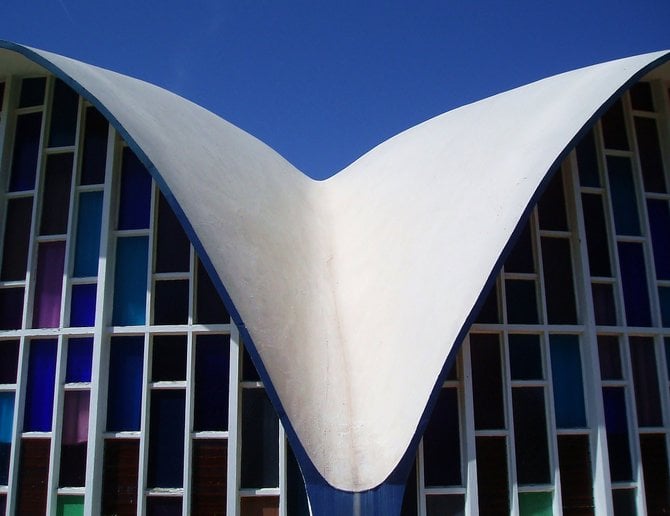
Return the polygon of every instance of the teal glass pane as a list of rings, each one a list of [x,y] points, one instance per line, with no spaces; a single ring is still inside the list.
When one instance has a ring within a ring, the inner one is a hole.
[[[550,516],[553,514],[552,509],[552,492],[526,492],[524,493],[519,493],[519,512],[520,516]]]
[[[12,439],[12,431],[14,407],[14,392],[0,392],[0,443],[11,443]]]
[[[636,198],[636,192],[632,172],[631,161],[628,157],[608,156],[607,161],[608,173],[610,184],[612,204],[616,233],[619,235],[632,235],[637,236],[641,234]]]
[[[49,136],[49,147],[72,146],[75,142],[75,138],[79,97],[76,93],[62,81],[57,79],[54,85],[53,99],[51,120]]]
[[[556,424],[557,428],[582,428],[586,426],[585,410],[579,340],[577,335],[550,335],[550,349]]]
[[[57,500],[57,516],[83,516],[84,512],[84,496],[59,496]]]
[[[116,270],[114,284],[113,325],[145,325],[146,313],[147,268],[148,252],[148,237],[128,237],[118,239],[116,253]]]
[[[102,215],[102,208],[103,192],[85,192],[80,194],[79,199],[74,266],[74,277],[88,277],[97,275],[99,250],[100,244],[100,234]]]
[[[107,412],[107,431],[140,431],[142,392],[143,363],[144,339],[140,335],[130,337],[113,337],[110,344],[109,371],[109,382]]]

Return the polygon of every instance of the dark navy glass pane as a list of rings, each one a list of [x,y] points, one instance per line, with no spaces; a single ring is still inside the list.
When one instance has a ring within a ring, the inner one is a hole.
[[[207,324],[228,323],[230,319],[228,313],[205,268],[198,259],[197,266],[196,305],[196,322],[200,324]]]
[[[82,158],[80,184],[84,185],[93,184],[102,184],[104,181],[107,144],[108,122],[101,113],[94,107],[88,107],[86,110],[86,117],[84,133],[84,144]]]
[[[504,404],[502,396],[502,369],[499,336],[495,334],[470,334],[470,346],[472,369],[475,422],[476,429],[500,429],[505,428],[504,410]]]
[[[630,158],[613,156],[607,156],[608,175],[610,184],[612,205],[613,212],[616,231],[617,235],[632,235],[637,236],[641,234],[636,197],[636,192],[633,178]]]
[[[151,394],[150,426],[148,472],[147,483],[150,488],[159,487],[170,487],[175,488],[183,486],[185,399],[185,390],[153,390]]]
[[[655,110],[652,92],[650,83],[646,82],[640,82],[632,86],[630,90],[629,89],[632,108],[636,110],[653,112]]]
[[[635,128],[637,139],[640,162],[645,191],[650,192],[659,192],[664,193],[667,191],[664,174],[663,163],[657,128],[656,120],[652,118],[635,117]]]
[[[40,112],[20,115],[17,118],[12,162],[11,177],[9,187],[9,191],[20,191],[31,190],[35,187],[35,182],[42,118],[42,114]]]
[[[550,482],[549,458],[545,411],[544,388],[540,387],[530,388],[512,388],[512,399],[514,418],[514,431],[516,443],[515,452],[516,459],[517,477],[519,484],[538,484]]]
[[[588,435],[558,435],[558,453],[561,484],[561,497],[563,509],[563,514],[595,514],[593,495],[589,441]]]
[[[651,317],[647,285],[646,270],[642,244],[627,242],[618,242],[618,249],[626,317],[626,321],[629,326],[651,326]]]
[[[657,279],[662,280],[670,280],[670,211],[668,207],[668,202],[664,200],[648,199],[647,204],[650,228]]]
[[[144,346],[143,337],[139,336],[131,337],[112,337],[110,346],[108,402],[107,413],[107,431],[139,431],[142,395],[143,351]]]
[[[38,106],[44,104],[44,98],[46,82],[46,78],[42,77],[37,78],[26,78],[21,81],[21,86],[19,102],[19,108]]]
[[[17,375],[18,358],[19,350],[19,340],[4,340],[0,342],[0,384],[12,384],[16,383]]]
[[[212,515],[222,511],[226,504],[227,474],[227,441],[223,439],[193,439],[192,444],[192,455],[191,514]]]
[[[551,366],[552,371],[554,402],[557,428],[582,428],[586,426],[585,406],[584,401],[582,368],[580,354],[579,336],[573,335],[550,335],[550,344]]]
[[[5,330],[16,329],[20,329],[22,325],[24,290],[23,288],[6,288],[0,290],[0,329]]]
[[[613,506],[614,516],[629,516],[637,514],[636,503],[636,489],[613,489],[612,492]]]
[[[445,515],[456,516],[465,516],[465,495],[431,495],[426,496],[426,512],[427,516],[441,516]],[[484,512],[481,508],[479,512]]]
[[[605,387],[603,390],[603,400],[606,424],[608,451],[609,458],[611,479],[615,482],[620,481],[628,481],[632,480],[632,471],[628,430],[625,395],[624,388],[618,387]]]
[[[105,444],[102,479],[102,515],[133,515],[137,513],[137,504],[139,457],[139,440],[131,439],[107,439]]]
[[[73,159],[73,153],[47,155],[46,165],[40,229],[40,235],[64,234],[67,232]]]
[[[196,339],[196,351],[194,401],[194,431],[216,430],[221,431],[228,429],[228,376],[230,355],[229,342],[229,336],[223,335],[199,335]]]
[[[487,323],[492,324],[501,323],[500,318],[498,304],[497,285],[494,284],[489,292],[480,309],[475,320],[475,323]]]
[[[155,272],[188,272],[190,267],[190,244],[188,238],[175,214],[170,207],[162,194],[160,194],[158,204],[158,212],[156,254]]]
[[[70,321],[70,327],[85,327],[94,326],[95,321],[96,293],[97,289],[96,284],[76,284],[72,286]]]
[[[507,315],[507,322],[511,324],[534,324],[538,323],[538,317],[536,297],[535,280],[505,280]]]
[[[648,514],[667,514],[670,509],[670,475],[668,470],[667,451],[665,438],[665,434],[640,434],[640,448],[644,477],[646,506]]]
[[[540,228],[546,230],[567,230],[568,226],[565,208],[565,200],[562,181],[562,175],[559,169],[553,176],[538,203],[538,215]]]
[[[659,287],[658,289],[659,299],[661,314],[662,325],[665,327],[670,327],[670,288],[666,287]]]
[[[20,464],[19,469],[17,509],[15,514],[24,515],[39,515],[46,514],[47,494],[49,471],[50,439],[26,438],[21,440]]]
[[[543,378],[542,361],[542,356],[539,335],[523,334],[509,334],[509,350],[511,374],[512,380],[534,380]]]
[[[149,496],[147,499],[147,516],[182,516],[182,498],[173,496],[165,497]]]
[[[186,380],[186,352],[187,340],[185,335],[158,335],[153,338],[152,365],[152,381],[182,381]]]
[[[9,281],[16,280],[20,281],[25,279],[26,273],[32,211],[32,197],[11,199],[7,203],[6,221],[3,250],[2,267],[0,278],[3,281]]]
[[[49,136],[49,147],[53,147],[70,146],[75,144],[75,139],[79,98],[76,92],[75,92],[59,79],[56,79],[54,85],[53,100],[51,118],[51,124]]]
[[[4,82],[0,82],[0,111],[2,111],[4,99],[5,84]]]
[[[577,322],[577,318],[574,289],[570,244],[569,239],[542,237],[541,242],[544,278],[546,297],[547,316],[549,324],[573,324]]]
[[[86,461],[88,437],[88,427],[90,407],[90,390],[69,390],[64,393],[62,428],[61,457],[60,464],[59,487],[83,487],[85,483]]]
[[[613,289],[613,285],[609,284],[592,283],[592,287],[593,305],[596,325],[616,325],[617,321]]]
[[[534,273],[535,269],[533,254],[532,241],[530,231],[530,224],[526,224],[523,230],[520,234],[506,261],[504,266],[505,272]]]
[[[247,350],[246,345],[243,349],[242,372],[242,377],[243,381],[260,382],[260,376],[254,365],[248,350]]]
[[[599,187],[600,183],[598,163],[595,141],[595,136],[592,130],[583,137],[576,148],[576,154],[579,172],[579,177],[581,186],[592,187]]]
[[[118,229],[124,230],[149,228],[150,218],[151,188],[151,177],[143,165],[131,150],[127,146],[123,151],[118,221]]]
[[[33,431],[50,432],[52,427],[52,418],[57,346],[57,339],[35,339],[30,344],[28,378],[26,392],[24,423],[23,427],[24,431]]]
[[[628,150],[629,148],[624,118],[623,107],[621,100],[617,100],[601,119],[602,128],[605,148],[609,149]]]
[[[128,237],[118,239],[116,253],[116,269],[114,281],[113,325],[140,325],[145,323],[147,280],[148,250],[148,237]]]
[[[670,337],[665,337],[664,340],[664,345],[666,357],[666,364],[668,376],[670,377]]]
[[[290,446],[287,446],[287,493],[286,497],[287,507],[287,514],[298,516],[311,516],[305,486],[305,482],[294,454]],[[416,479],[416,472],[414,472]]]
[[[279,468],[278,419],[267,395],[263,389],[242,389],[242,414],[241,435],[242,439],[241,460],[241,488],[279,487]]]
[[[604,214],[602,199],[601,194],[582,194],[582,203],[587,241],[587,245],[590,273],[593,276],[611,276],[611,271],[609,250],[608,235]]]
[[[93,342],[93,337],[84,337],[82,338],[70,338],[68,342],[67,363],[66,376],[65,383],[90,382],[91,380]]]
[[[424,480],[426,486],[458,486],[462,484],[458,403],[458,393],[456,388],[443,388],[438,395],[438,399],[423,437],[424,451]]]
[[[497,515],[509,514],[510,509],[509,504],[508,478],[507,471],[507,449],[505,437],[481,437],[476,437],[477,483],[479,508],[486,508],[487,513]]]
[[[279,516],[279,496],[267,495],[269,496],[262,496],[242,497],[240,501],[241,510],[241,514],[245,516]]]
[[[153,297],[154,303],[154,324],[160,325],[181,324],[186,324],[188,320],[189,292],[189,280],[169,280],[167,281],[155,281]]]
[[[102,208],[103,192],[82,192],[79,196],[74,264],[74,277],[91,277],[97,275],[100,244],[100,236],[102,216]]]
[[[638,421],[638,425],[642,427],[649,426],[662,426],[661,404],[653,338],[647,337],[630,337],[630,351],[633,374]]]
[[[597,338],[601,376],[602,380],[618,380],[623,379],[622,367],[619,342],[619,338],[615,336],[609,336],[599,335]]]

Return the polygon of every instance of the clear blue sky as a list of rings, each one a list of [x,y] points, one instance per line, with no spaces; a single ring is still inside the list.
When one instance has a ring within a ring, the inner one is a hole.
[[[321,1],[127,0],[2,0],[0,7],[0,38],[49,50],[153,82],[197,102],[263,140],[308,175],[320,178],[332,175],[371,148],[404,129],[460,105],[553,74],[594,63],[670,47],[670,0],[461,1]]]

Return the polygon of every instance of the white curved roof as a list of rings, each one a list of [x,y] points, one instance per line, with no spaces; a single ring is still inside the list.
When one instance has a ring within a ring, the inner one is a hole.
[[[560,162],[582,130],[625,85],[669,57],[664,51],[606,63],[555,76],[481,101],[441,115],[391,138],[327,181],[311,181],[266,145],[198,106],[150,84],[40,50],[4,43],[0,55],[0,73],[35,61],[66,80],[96,104],[110,118],[152,172],[225,287],[258,352],[290,425],[316,470],[332,487],[357,492],[379,486],[395,470],[413,439],[443,365],[467,328],[469,317],[516,228],[554,165]]]

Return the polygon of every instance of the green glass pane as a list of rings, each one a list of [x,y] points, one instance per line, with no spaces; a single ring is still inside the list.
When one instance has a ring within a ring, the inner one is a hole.
[[[527,492],[525,493],[519,493],[519,512],[520,516],[552,516],[552,492]]]
[[[82,516],[84,513],[84,496],[59,496],[57,503],[57,516]]]

